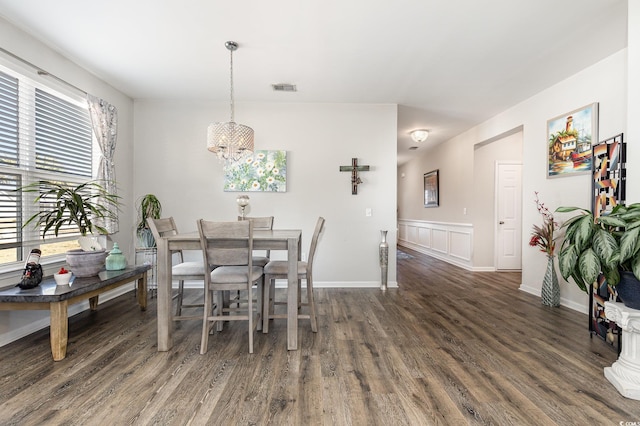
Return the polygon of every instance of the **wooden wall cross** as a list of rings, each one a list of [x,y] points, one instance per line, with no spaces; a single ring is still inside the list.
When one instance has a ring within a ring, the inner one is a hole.
[[[359,171],[369,171],[370,166],[366,165],[362,166],[363,165],[358,165],[358,161],[357,158],[352,158],[352,166],[340,166],[340,172],[351,172],[352,174],[351,178],[352,190],[352,194],[357,195],[357,185],[363,183],[358,174]]]

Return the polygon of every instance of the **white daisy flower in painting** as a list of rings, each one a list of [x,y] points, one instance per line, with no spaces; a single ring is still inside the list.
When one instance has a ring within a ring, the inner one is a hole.
[[[259,160],[260,160],[264,159],[265,155],[265,153],[263,152],[259,152],[254,156]]]
[[[274,163],[272,162],[268,162],[265,164],[265,168],[268,170],[270,170],[274,168]]]
[[[259,167],[261,162],[259,160],[255,160],[252,165],[255,168]]]
[[[253,162],[253,158],[249,156],[249,158],[248,156],[245,160],[245,161],[248,165],[249,164]]]
[[[279,174],[279,169],[274,167],[271,171],[272,174],[277,175]]]
[[[269,176],[266,180],[266,181],[268,185],[272,185],[275,181],[276,180],[272,177],[274,176]]]
[[[228,188],[229,189],[234,190],[236,187],[235,183],[229,183]]]
[[[258,181],[254,181],[251,186],[252,188],[252,189],[256,190],[260,188],[260,185]]]
[[[266,171],[262,168],[258,168],[256,171],[256,174],[260,177],[264,176],[265,172]]]
[[[246,185],[248,182],[249,181],[245,178],[244,178],[240,180],[240,184],[242,185]]]

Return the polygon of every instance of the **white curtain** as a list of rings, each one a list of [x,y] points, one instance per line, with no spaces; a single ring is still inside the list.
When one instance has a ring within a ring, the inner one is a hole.
[[[88,94],[87,101],[91,119],[93,131],[101,150],[101,155],[96,179],[110,194],[117,195],[115,171],[113,160],[115,151],[117,136],[117,110],[115,107],[104,100]],[[115,233],[119,231],[118,214],[118,206],[112,205],[115,218],[107,220],[100,224],[111,234]]]

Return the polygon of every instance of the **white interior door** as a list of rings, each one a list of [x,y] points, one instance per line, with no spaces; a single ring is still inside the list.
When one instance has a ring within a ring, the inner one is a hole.
[[[496,233],[496,270],[521,270],[522,242],[522,234],[521,230],[522,214],[521,207],[522,203],[521,176],[522,165],[518,163],[496,163],[496,170]]]

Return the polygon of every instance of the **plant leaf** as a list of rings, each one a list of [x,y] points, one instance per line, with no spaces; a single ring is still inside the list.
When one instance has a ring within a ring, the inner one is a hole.
[[[632,259],[631,260],[631,268],[636,278],[640,277],[640,254],[638,254]]]
[[[609,215],[607,216],[602,216],[598,218],[598,222],[605,225],[615,227],[624,227],[628,224],[625,221],[619,218],[614,216]]]
[[[577,210],[581,210],[579,211],[590,213],[590,211],[582,208],[576,207],[561,207],[563,206],[559,207],[554,211],[561,213],[565,213],[570,212]]]
[[[636,228],[629,230],[623,234],[620,240],[620,262],[622,263],[634,256],[638,250],[638,238],[640,238],[640,228],[636,227]]]
[[[594,282],[601,270],[601,265],[597,255],[590,247],[580,254],[578,261],[578,268],[583,279],[586,284],[590,284]]]
[[[597,228],[594,234],[593,239],[592,247],[595,252],[602,263],[606,263],[618,249],[618,244],[614,237],[609,233],[605,230],[601,228]]]
[[[571,276],[580,289],[585,292],[588,293],[587,288],[587,286],[584,281],[576,269],[576,273],[571,275]]]
[[[573,274],[574,270],[576,270],[578,255],[575,245],[571,244],[565,249],[561,250],[558,257],[559,263],[559,269],[564,279],[566,280]]]
[[[595,227],[592,219],[591,215],[586,215],[576,222],[575,243],[577,247],[578,251],[582,252],[585,248],[590,247],[590,241]]]
[[[620,279],[620,273],[618,267],[610,269],[604,268],[603,272],[607,280],[607,284],[613,286],[617,285],[619,283]]]

